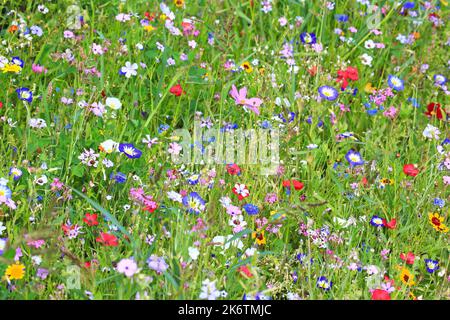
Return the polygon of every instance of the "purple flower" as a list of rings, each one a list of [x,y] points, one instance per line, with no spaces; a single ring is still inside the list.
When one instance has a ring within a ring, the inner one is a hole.
[[[49,271],[47,269],[43,268],[38,268],[36,276],[42,279],[43,280],[45,280],[47,277],[49,273]]]
[[[159,257],[155,255],[151,255],[148,259],[147,261],[148,265],[149,268],[154,270],[159,273],[162,273],[167,270],[169,266],[168,265],[165,261],[163,257]]]
[[[20,247],[17,247],[15,251],[15,254],[14,261],[19,261],[20,259],[23,255],[22,251]]]
[[[0,256],[3,255],[4,251],[5,250],[8,239],[9,238],[0,238]]]

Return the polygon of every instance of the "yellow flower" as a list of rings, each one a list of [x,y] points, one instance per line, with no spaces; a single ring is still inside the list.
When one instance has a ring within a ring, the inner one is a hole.
[[[405,284],[408,286],[413,286],[415,283],[414,279],[414,275],[406,268],[402,268],[400,276],[400,280]]]
[[[244,62],[241,66],[247,73],[251,73],[253,70],[253,69],[251,65],[247,60],[246,62]]]
[[[265,68],[261,67],[259,70],[259,73],[262,75],[264,75],[265,71]]]
[[[436,231],[446,233],[450,230],[449,229],[444,223],[443,225],[444,217],[439,216],[439,213],[429,213],[428,215],[430,224],[431,224]]]
[[[155,30],[156,28],[151,25],[146,25],[148,26],[144,26],[144,29],[149,32],[151,32]]]
[[[174,0],[174,3],[176,7],[180,8],[184,6],[185,1],[183,0]]]
[[[256,230],[258,231],[252,232],[252,239],[255,239],[255,241],[258,245],[262,245],[266,244],[266,240],[264,234],[265,231],[264,230],[260,231]]]
[[[377,89],[374,87],[373,87],[371,83],[367,83],[365,86],[364,91],[367,93],[375,93],[373,92]]]
[[[384,185],[392,185],[394,184],[394,180],[387,178],[383,178],[382,180],[381,178],[381,183]]]
[[[23,278],[25,274],[25,266],[22,264],[18,262],[16,262],[16,263],[9,266],[8,267],[5,272],[5,277],[9,280],[19,280]]]
[[[161,14],[159,18],[160,18],[160,20],[164,21],[168,18],[167,17],[165,14]]]
[[[19,66],[20,65],[15,64],[6,64],[2,69],[3,73],[11,72],[18,73],[23,69]]]

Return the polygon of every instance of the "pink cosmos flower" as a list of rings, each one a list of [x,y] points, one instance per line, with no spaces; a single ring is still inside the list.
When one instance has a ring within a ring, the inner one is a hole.
[[[232,88],[229,93],[235,101],[236,105],[242,105],[248,109],[252,110],[254,112],[258,115],[260,114],[259,106],[261,105],[263,101],[261,99],[257,98],[253,98],[247,99],[247,88],[245,87],[242,88],[238,91],[235,85],[232,85]]]

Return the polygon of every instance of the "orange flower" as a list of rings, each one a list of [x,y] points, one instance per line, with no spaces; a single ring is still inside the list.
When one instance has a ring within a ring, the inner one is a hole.
[[[18,27],[15,25],[13,25],[9,27],[8,30],[9,33],[13,33],[18,30]]]

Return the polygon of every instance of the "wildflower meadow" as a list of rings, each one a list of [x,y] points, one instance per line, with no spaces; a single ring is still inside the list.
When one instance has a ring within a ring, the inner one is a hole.
[[[0,299],[37,300],[444,300],[450,299],[449,247],[450,207],[450,1],[345,0],[327,1],[285,0],[73,0],[7,1],[0,1]]]

